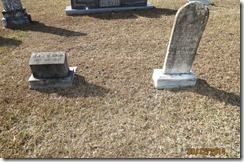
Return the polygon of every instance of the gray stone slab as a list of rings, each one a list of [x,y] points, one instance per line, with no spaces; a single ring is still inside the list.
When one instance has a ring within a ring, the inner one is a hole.
[[[54,78],[42,79],[38,79],[31,75],[28,81],[29,81],[30,85],[30,89],[42,89],[58,87],[68,87],[72,86],[76,69],[78,67],[70,67],[69,70],[68,75],[66,77],[62,78]]]
[[[190,72],[186,74],[164,74],[162,70],[163,69],[154,69],[153,75],[153,79],[155,88],[160,89],[165,89],[178,88],[182,87],[195,86],[197,79],[196,75],[192,72]]]
[[[59,78],[66,77],[68,73],[69,69],[65,52],[33,52],[31,55],[29,62],[29,65],[30,67],[34,77],[39,79],[44,78]]]
[[[83,9],[72,9],[71,6],[67,6],[65,10],[66,14],[66,15],[71,16],[80,15],[96,13],[112,12],[123,11],[136,10],[151,9],[155,7],[150,3],[146,3],[148,4],[145,6],[137,6],[121,7],[117,7],[101,8],[95,8],[87,9],[89,8]]]
[[[202,3],[198,2],[191,2],[193,3],[188,3],[180,8],[177,13],[175,21],[173,27],[168,47],[163,69],[164,74],[172,74],[189,73],[192,67],[193,62],[204,30],[208,20],[209,15],[209,11],[207,6]]]
[[[85,9],[86,7],[91,8],[95,8],[99,7],[99,0],[71,0],[71,8],[74,9]]]

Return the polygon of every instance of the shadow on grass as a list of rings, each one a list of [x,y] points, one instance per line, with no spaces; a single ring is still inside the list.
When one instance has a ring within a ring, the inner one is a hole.
[[[132,11],[112,12],[108,13],[90,14],[86,16],[88,16],[96,18],[109,20],[120,19],[134,19],[138,17],[138,16],[150,18],[159,18],[163,15],[167,16],[168,15],[175,15],[177,11],[177,10],[170,9],[158,8],[152,8],[154,9],[144,10],[136,10]]]
[[[173,92],[184,91],[189,91],[200,94],[200,95],[209,96],[207,97],[212,98],[221,102],[225,102],[227,104],[231,104],[231,105],[240,107],[240,96],[237,95],[233,93],[229,93],[222,90],[220,90],[214,87],[211,87],[206,81],[202,79],[198,79],[195,87],[193,88],[188,88],[171,90],[169,90]]]
[[[16,39],[10,38],[5,38],[0,36],[0,46],[18,46],[23,42],[21,41]]]
[[[47,26],[44,24],[37,21],[33,21],[32,24],[21,28],[17,28],[20,30],[25,31],[33,31],[45,33],[49,33],[51,34],[63,36],[67,37],[76,36],[86,36],[87,34],[85,33],[77,32],[69,30],[56,27],[51,26]]]
[[[72,87],[63,88],[59,88],[41,89],[37,90],[42,93],[48,93],[46,94],[52,93],[56,93],[61,96],[64,96],[69,98],[86,97],[90,97],[103,96],[109,93],[109,89],[90,83],[86,82],[84,77],[76,74],[74,80]]]

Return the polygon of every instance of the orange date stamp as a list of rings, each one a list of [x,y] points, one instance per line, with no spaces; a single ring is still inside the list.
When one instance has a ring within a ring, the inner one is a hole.
[[[219,155],[226,155],[226,151],[225,148],[187,148],[186,151],[187,155],[210,155],[214,156]]]

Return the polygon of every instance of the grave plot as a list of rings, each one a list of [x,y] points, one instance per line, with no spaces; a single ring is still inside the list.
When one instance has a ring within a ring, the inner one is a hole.
[[[69,0],[42,0],[38,1],[30,0],[21,0],[22,4],[34,22],[21,29],[0,28],[0,154],[1,158],[240,158],[240,128],[241,101],[240,96],[240,64],[240,2],[236,0],[213,0],[215,5],[208,5],[209,13],[208,21],[200,41],[191,67],[185,69],[184,73],[190,69],[198,77],[195,86],[170,89],[157,90],[152,79],[153,69],[158,68],[162,71],[166,59],[168,46],[177,13],[189,0],[147,0],[156,7],[151,10],[143,10],[97,14],[93,14],[82,16],[67,16],[63,9],[68,5],[72,5]],[[32,52],[55,52],[64,51],[67,56],[68,67],[77,66],[72,86],[32,90],[28,81],[32,73],[29,63]],[[173,46],[186,51],[190,49],[180,47],[182,40]],[[192,21],[192,32],[200,31]],[[188,32],[188,27],[181,30]],[[192,36],[186,43],[192,41]],[[2,11],[4,6],[0,5]]]

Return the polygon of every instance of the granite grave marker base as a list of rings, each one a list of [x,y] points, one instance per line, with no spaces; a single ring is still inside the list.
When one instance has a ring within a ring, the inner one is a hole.
[[[31,16],[28,14],[27,14],[25,9],[23,7],[23,9],[12,11],[5,11],[5,9],[2,13],[3,15],[2,22],[4,27],[7,28],[20,28],[28,25],[32,23]]]
[[[66,14],[66,15],[71,16],[89,14],[96,13],[113,12],[122,11],[137,10],[141,10],[150,9],[154,8],[154,6],[146,0],[71,0],[71,6],[67,6],[65,10]]]
[[[77,67],[68,67],[67,59],[66,56],[65,52],[33,52],[29,61],[29,65],[31,69],[32,73],[31,77],[29,78],[30,88],[33,89],[51,88],[54,87],[67,87],[72,86],[73,81],[75,73]]]
[[[195,86],[197,79],[196,75],[192,72],[183,74],[164,74],[162,69],[154,69],[153,76],[154,85],[156,89],[165,89],[178,88],[182,87]]]

